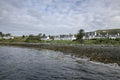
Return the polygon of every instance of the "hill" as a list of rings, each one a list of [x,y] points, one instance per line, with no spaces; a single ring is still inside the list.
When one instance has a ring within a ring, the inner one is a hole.
[[[120,33],[120,29],[107,29],[103,30],[98,30],[96,31],[98,35],[99,33],[102,34],[107,34],[105,33],[111,34],[115,34]]]

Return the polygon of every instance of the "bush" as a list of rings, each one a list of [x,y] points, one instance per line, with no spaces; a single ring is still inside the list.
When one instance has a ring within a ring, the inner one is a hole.
[[[41,41],[38,36],[30,35],[29,36],[25,41],[26,42],[37,42]]]
[[[120,38],[116,38],[115,41],[120,41]]]

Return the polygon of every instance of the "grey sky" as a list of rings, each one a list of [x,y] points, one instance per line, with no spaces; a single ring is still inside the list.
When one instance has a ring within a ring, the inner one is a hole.
[[[33,34],[43,33],[48,34],[53,34],[78,33],[76,32],[80,29],[85,29],[85,31],[91,31],[95,30],[100,29],[120,28],[120,0],[0,0],[0,31],[7,33],[11,33],[14,35]]]

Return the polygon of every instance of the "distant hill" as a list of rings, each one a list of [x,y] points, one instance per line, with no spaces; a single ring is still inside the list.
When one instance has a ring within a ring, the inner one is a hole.
[[[99,33],[102,34],[107,34],[105,33],[111,34],[115,34],[120,33],[120,29],[107,29],[103,30],[98,30],[96,31],[98,35]]]

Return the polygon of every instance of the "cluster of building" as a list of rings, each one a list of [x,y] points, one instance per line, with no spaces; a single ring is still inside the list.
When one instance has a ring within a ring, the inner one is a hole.
[[[85,36],[84,34],[83,39],[95,39],[106,38],[113,39],[120,38],[120,33],[113,34],[107,33],[101,34],[103,33],[98,33],[95,31],[91,32],[85,32]],[[76,40],[76,35],[74,34],[71,34],[67,35],[59,35],[53,36],[54,38],[54,40]],[[47,37],[41,38],[41,40],[52,40],[49,36],[45,36]]]
[[[94,32],[85,32],[85,36],[84,34],[83,39],[95,39],[106,38],[113,39],[120,38],[120,33],[113,33],[115,34],[111,33],[103,32],[104,33],[99,33],[96,31],[92,31]],[[49,36],[45,36],[40,39],[43,40],[76,40],[76,34],[70,34],[66,35],[60,35],[52,36],[52,38]],[[3,35],[5,36],[0,36],[0,39],[14,39],[14,37],[10,35]]]
[[[0,36],[0,39],[14,39],[14,37],[12,36]]]
[[[107,33],[97,33],[96,31],[94,32],[86,32],[84,37],[82,38],[85,39],[93,39],[106,38],[113,39],[120,38],[120,33],[115,33],[117,34],[113,33],[115,34],[109,33],[105,32]]]
[[[41,39],[41,40],[75,40],[76,39],[75,35],[69,34],[71,35],[57,35],[52,37],[54,38],[51,39],[50,36],[46,36],[42,38]]]

